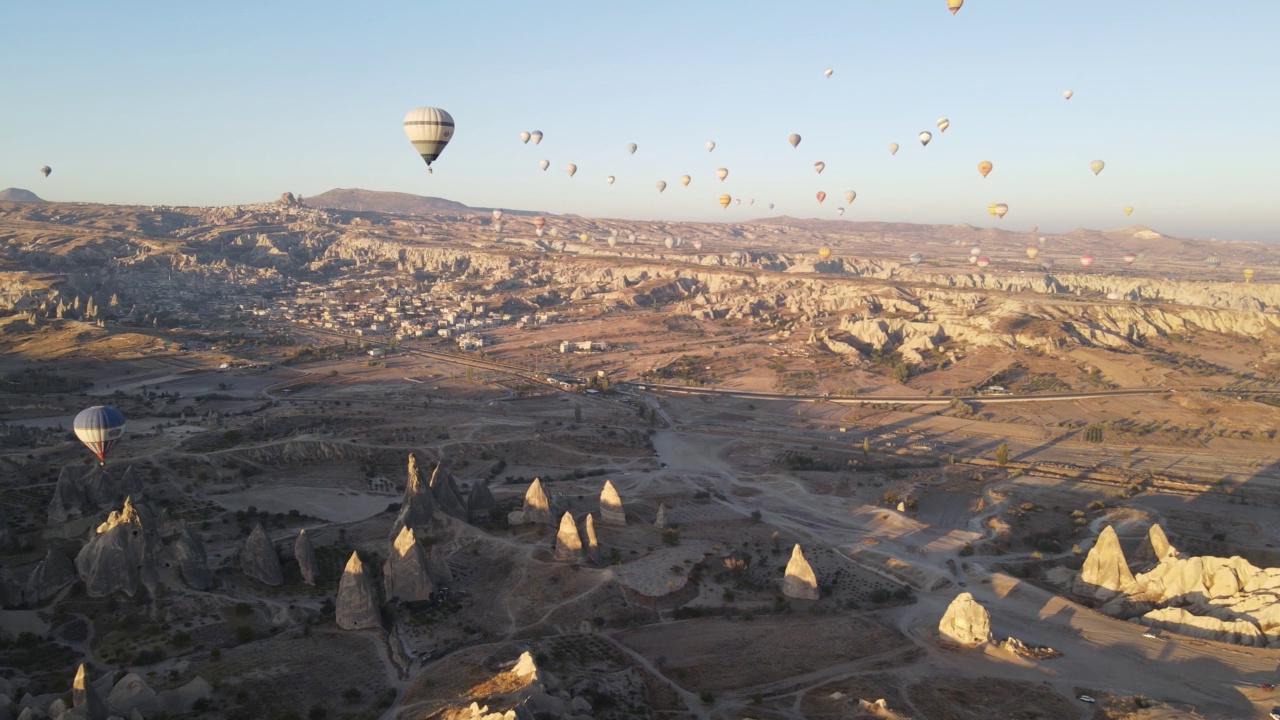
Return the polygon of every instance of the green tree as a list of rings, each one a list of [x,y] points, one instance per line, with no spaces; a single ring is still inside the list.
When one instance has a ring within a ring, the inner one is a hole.
[[[1002,466],[1007,465],[1009,461],[1009,448],[1007,443],[1002,443],[996,448],[995,459],[998,464]]]

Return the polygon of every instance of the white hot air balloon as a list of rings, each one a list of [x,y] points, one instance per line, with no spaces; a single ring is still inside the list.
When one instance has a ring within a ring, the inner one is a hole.
[[[841,207],[837,208],[837,213],[839,216],[843,216],[845,212],[845,208]]]
[[[662,193],[665,189],[668,184],[664,181],[659,181],[656,183],[656,187],[659,193]]]
[[[500,221],[503,215],[503,211],[500,209],[495,209],[492,211],[492,215],[495,222]]]
[[[900,146],[896,143],[890,143],[888,146],[889,152],[890,150],[891,155],[896,155],[896,153],[899,149]]]
[[[709,140],[704,144],[708,152],[713,151],[716,145],[714,141]]]
[[[1064,99],[1069,101],[1074,95],[1073,91],[1069,89],[1063,91],[1063,95]]]
[[[768,207],[770,210],[774,209],[775,205],[772,203],[771,202],[768,206]]]
[[[844,196],[848,204],[851,204],[856,198],[857,194],[854,190],[850,190],[845,192]]]
[[[667,249],[673,249],[675,246],[675,242],[674,238],[670,237],[665,237],[664,244]]]
[[[565,170],[570,178],[576,174],[577,168],[576,164],[570,163],[565,165]]]
[[[825,163],[821,161],[814,162],[814,168],[820,175],[825,168]]]
[[[543,134],[540,130],[536,130],[531,133],[531,137],[535,145],[539,144],[543,138]]]
[[[927,146],[932,138],[932,134],[926,131],[920,133],[918,137],[919,141],[921,142],[922,146]]]
[[[540,168],[545,171],[549,168],[550,164],[549,160],[544,159],[538,162]]]
[[[1090,168],[1094,173],[1096,175],[1100,174],[1105,167],[1104,161],[1100,160],[1095,160],[1090,163]]]
[[[824,71],[824,75],[827,79],[831,77],[833,73],[833,69],[832,68],[828,68]]]
[[[727,168],[720,168],[716,170],[716,174],[719,180],[723,181],[727,178],[728,172]]]
[[[453,118],[449,113],[441,109],[432,107],[420,107],[410,110],[404,117],[403,126],[406,136],[430,169],[431,163],[435,161],[443,151],[453,136],[455,127]]]
[[[691,176],[686,174],[681,176],[680,181],[682,186],[686,187],[690,184],[691,180]]]
[[[788,137],[788,141],[793,148],[796,148],[800,144],[801,140],[801,135],[793,133]]]
[[[946,118],[940,118],[936,123],[937,127],[939,128],[940,132],[945,132],[949,126],[949,120]]]
[[[531,133],[527,132],[528,131],[524,131],[519,134],[519,137],[522,143],[527,144],[532,137]]]
[[[606,177],[606,183],[610,185],[614,184],[615,180],[614,176],[611,175]]]
[[[631,143],[627,145],[627,150],[630,154],[634,154],[637,150],[639,146],[635,143]]]

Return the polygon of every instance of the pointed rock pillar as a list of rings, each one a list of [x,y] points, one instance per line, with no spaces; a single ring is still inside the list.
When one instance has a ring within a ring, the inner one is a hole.
[[[336,599],[336,621],[339,627],[345,630],[355,630],[380,627],[380,618],[379,605],[374,584],[368,576],[358,554],[353,552],[346,565],[339,586]]]
[[[539,478],[535,478],[525,493],[523,508],[525,522],[549,525],[553,523],[550,508],[550,503],[547,495]]]
[[[268,586],[276,586],[283,583],[283,573],[276,548],[266,534],[263,527],[260,523],[255,526],[241,550],[241,565],[244,573]]]
[[[294,555],[299,567],[302,580],[305,584],[313,586],[319,573],[313,545],[305,530],[301,528],[295,541],[294,548]]]
[[[385,596],[389,599],[395,598],[403,602],[416,602],[429,600],[434,588],[429,572],[427,555],[409,528],[402,528],[391,548],[383,567],[383,576]]]
[[[810,565],[805,558],[800,545],[795,543],[789,562],[786,567],[782,587],[783,594],[791,598],[807,600],[819,600],[819,592],[815,574]]]
[[[557,560],[568,562],[577,562],[582,560],[583,552],[582,544],[576,523],[571,513],[567,512],[562,516],[557,536],[555,556]]]

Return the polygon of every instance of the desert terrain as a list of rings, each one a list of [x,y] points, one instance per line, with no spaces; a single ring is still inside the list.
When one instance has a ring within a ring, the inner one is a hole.
[[[0,717],[444,719],[490,717],[693,718],[1266,718],[1280,673],[1280,436],[1280,251],[1266,245],[1167,237],[1148,227],[1042,235],[1006,229],[767,218],[731,223],[656,223],[549,215],[537,232],[531,216],[348,191],[251,205],[195,208],[0,201]],[[127,417],[126,433],[101,466],[71,432],[78,411],[109,404]]]

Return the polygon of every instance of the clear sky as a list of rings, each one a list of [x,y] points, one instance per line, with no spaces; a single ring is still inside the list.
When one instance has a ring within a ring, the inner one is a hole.
[[[790,3],[713,0],[647,0],[643,2],[324,1],[49,0],[5,4],[0,25],[0,185],[28,188],[48,199],[148,204],[216,204],[264,201],[288,190],[306,196],[339,186],[441,196],[473,205],[640,219],[741,220],[778,214],[832,218],[845,190],[859,193],[844,219],[989,225],[988,203],[1011,205],[1002,227],[1051,231],[1145,224],[1170,235],[1280,240],[1280,4],[1258,0],[969,0],[954,18],[943,0],[836,0]],[[457,121],[457,134],[429,175],[401,132],[402,115],[417,104],[444,107]],[[542,145],[520,144],[519,131],[543,130]],[[741,207],[719,208],[720,192],[744,199]],[[985,181],[975,169],[981,159],[996,165]],[[1087,166],[1098,157],[1108,166],[1097,178]],[[927,149],[915,139],[925,129],[935,134]],[[792,131],[804,136],[797,151],[786,142]],[[942,116],[952,123],[944,135],[933,124]],[[569,161],[580,168],[571,181],[562,169]],[[45,163],[55,168],[47,181],[36,172]],[[731,171],[723,184],[713,174],[721,165]]]

